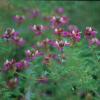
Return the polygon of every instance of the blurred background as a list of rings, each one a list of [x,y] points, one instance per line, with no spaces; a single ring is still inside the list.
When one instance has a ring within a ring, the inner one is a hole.
[[[99,32],[100,30],[100,23],[99,25],[100,19],[100,2],[98,1],[66,1],[46,0],[48,1],[44,0],[0,0],[0,27],[6,26],[12,23],[12,15],[22,13],[23,9],[31,8],[34,9],[39,9],[43,14],[48,15],[54,11],[57,7],[63,7],[65,10],[65,15],[69,16],[70,17],[70,21],[74,24],[78,25],[79,27],[83,28],[87,26],[94,26]]]

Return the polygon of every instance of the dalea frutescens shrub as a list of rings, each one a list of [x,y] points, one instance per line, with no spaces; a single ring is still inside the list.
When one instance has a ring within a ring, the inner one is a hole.
[[[89,100],[99,100],[100,98],[100,87],[99,70],[100,64],[99,53],[100,41],[97,36],[98,32],[97,31],[94,27],[89,26],[85,28],[85,29],[81,31],[77,26],[70,23],[70,19],[69,17],[64,15],[64,12],[65,13],[63,8],[58,8],[54,10],[54,15],[46,16],[43,15],[38,9],[34,10],[30,9],[27,9],[24,11],[25,15],[16,15],[12,17],[13,23],[14,23],[14,27],[7,27],[5,31],[0,35],[1,47],[6,47],[9,51],[7,59],[4,62],[0,70],[1,75],[2,77],[0,80],[0,96],[1,100],[76,100],[84,99]],[[30,21],[34,20],[38,20],[42,20],[41,23],[34,23]],[[85,50],[84,46],[85,44],[86,48]],[[25,31],[25,36],[24,34]],[[4,44],[5,46],[2,45]]]

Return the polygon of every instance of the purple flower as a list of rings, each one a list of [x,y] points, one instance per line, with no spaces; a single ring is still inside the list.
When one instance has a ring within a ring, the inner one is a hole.
[[[14,32],[16,31],[12,28],[7,28],[7,29],[3,35],[2,34],[2,38],[6,39],[9,40],[7,39],[12,39],[20,34],[18,33],[20,32]]]
[[[32,25],[29,27],[32,32],[36,32],[34,33],[38,36],[42,34],[43,32],[44,31],[48,29],[46,26],[40,25]]]
[[[4,64],[3,70],[5,71],[9,71],[10,69],[14,69],[16,67],[14,65],[16,61],[12,59],[11,61],[6,60],[6,62]]]
[[[54,30],[55,34],[63,37],[71,37],[72,35],[72,33],[67,31],[65,31],[61,28],[55,28]]]
[[[60,37],[63,33],[64,32],[62,28],[55,28],[54,30],[55,34],[60,35]]]
[[[72,33],[67,31],[63,31],[62,36],[65,37],[71,37],[72,35]]]
[[[51,17],[51,21],[50,19],[51,24],[51,28],[56,28],[66,24],[68,24],[69,20],[69,18],[65,16],[59,17],[60,16],[56,16],[58,17],[55,16]]]
[[[70,43],[66,41],[61,41],[63,40],[59,41],[51,41],[53,40],[49,41],[49,44],[54,47],[55,47],[60,51],[62,51],[65,46],[70,46],[71,44]]]
[[[19,46],[23,46],[25,44],[25,40],[24,39],[19,37],[19,36],[15,37],[14,36],[13,41],[14,43]]]
[[[16,62],[16,64],[15,65],[18,70],[23,70],[25,68],[29,67],[29,62],[25,60],[21,60],[23,61]]]
[[[93,44],[99,46],[100,46],[100,40],[95,37],[96,38],[91,38],[93,39],[89,40],[89,46],[92,46]]]
[[[48,45],[50,40],[48,38],[44,39],[44,40],[40,42],[39,41],[37,45],[40,47],[47,47],[47,45]]]
[[[12,41],[14,43],[19,46],[23,46],[25,44],[25,40],[23,38],[19,37],[19,32],[15,32],[15,30],[11,28],[8,28],[4,34],[3,33],[2,38]]]
[[[70,25],[68,28],[68,31],[64,31],[62,36],[65,37],[69,37],[70,38],[75,42],[79,42],[81,38],[81,34],[79,33],[81,33],[78,28],[74,25]]]
[[[96,32],[97,34],[96,30],[91,27],[86,27],[84,34],[87,39],[90,39],[96,36]]]
[[[57,14],[63,14],[64,12],[64,8],[60,7],[58,8],[56,8],[55,11]]]
[[[31,61],[35,59],[40,56],[43,56],[43,52],[41,52],[37,50],[27,50],[25,51],[26,57],[26,59],[29,61]]]
[[[72,37],[75,42],[79,42],[81,38],[80,32],[81,34],[81,32],[77,30],[78,31],[73,30],[72,33]]]
[[[25,16],[21,16],[17,15],[13,17],[13,18],[16,23],[20,25],[20,24],[24,23],[25,19]]]

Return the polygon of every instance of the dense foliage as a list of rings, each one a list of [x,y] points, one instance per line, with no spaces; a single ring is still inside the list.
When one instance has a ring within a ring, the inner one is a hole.
[[[75,100],[79,100],[83,99],[88,100],[100,100],[100,53],[99,48],[100,50],[99,27],[100,27],[98,23],[99,19],[99,10],[100,8],[98,2],[93,2],[91,7],[89,1],[85,2],[76,2],[58,1],[60,2],[54,1],[36,1],[32,0],[28,1],[20,0],[21,1],[11,0],[7,0],[9,1],[4,0],[3,2],[0,1],[2,5],[0,9],[0,39],[0,96],[1,100]],[[90,10],[90,15],[88,14]]]

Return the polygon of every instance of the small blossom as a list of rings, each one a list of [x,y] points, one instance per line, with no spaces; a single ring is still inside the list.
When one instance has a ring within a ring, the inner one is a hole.
[[[68,31],[64,31],[62,36],[65,37],[69,37],[70,38],[75,42],[79,42],[81,38],[81,34],[79,33],[81,33],[78,28],[74,25],[70,25],[68,28]]]
[[[64,16],[60,17],[56,16],[58,17],[54,16],[52,17],[51,18],[50,23],[51,21],[51,26],[52,28],[56,28],[62,25],[63,25],[67,24],[69,19],[67,18],[69,17]]]
[[[73,30],[72,33],[72,37],[74,41],[79,42],[81,38],[80,32],[81,34],[81,32],[77,30],[78,31]]]
[[[72,33],[67,31],[63,31],[62,36],[65,37],[71,37],[72,35]]]
[[[55,11],[57,14],[63,14],[64,12],[64,8],[60,7],[58,8],[56,8]]]
[[[20,24],[24,23],[25,19],[25,16],[21,16],[17,15],[13,17],[13,18],[16,23],[20,25]]]
[[[43,52],[41,52],[37,50],[27,50],[25,51],[26,55],[26,59],[29,61],[31,61],[37,58],[38,57],[43,55]]]
[[[59,50],[62,51],[65,46],[70,46],[70,43],[66,41],[61,41],[63,40],[59,41],[51,41],[53,40],[49,41],[49,43],[50,45],[55,47]]]
[[[22,38],[18,36],[16,37],[14,37],[13,40],[14,43],[19,46],[23,46],[25,44],[25,40]]]
[[[3,70],[6,71],[11,70],[9,69],[14,69],[15,67],[15,62],[17,62],[13,59],[10,61],[6,60],[6,62],[4,64]]]
[[[31,24],[30,29],[33,33],[34,31],[37,36],[42,34],[43,32],[43,31],[47,30],[47,27],[42,25],[32,25]]]
[[[48,45],[50,40],[47,38],[42,41],[37,43],[38,46],[41,47],[47,47],[47,45]]]
[[[90,38],[95,37],[97,32],[96,31],[96,30],[91,27],[86,27],[84,34],[87,39],[92,39]]]
[[[72,33],[71,32],[65,31],[61,28],[55,28],[54,31],[55,34],[63,37],[71,37],[72,35]]]
[[[25,60],[21,60],[23,61],[16,62],[16,64],[15,65],[18,70],[23,70],[25,68],[29,67],[29,62]]]
[[[14,32],[16,31],[12,28],[7,28],[7,29],[3,35],[2,34],[2,38],[6,39],[9,40],[7,39],[12,39],[20,34],[18,32]]]
[[[55,34],[56,34],[61,36],[63,33],[64,32],[62,28],[57,28],[54,30]]]
[[[93,39],[89,40],[89,46],[92,46],[94,44],[98,46],[100,46],[100,40],[95,37],[96,38],[91,38]]]
[[[11,28],[8,28],[4,34],[2,36],[3,39],[6,39],[11,41],[17,45],[19,46],[23,46],[25,44],[25,40],[23,38],[19,37],[19,32],[15,32],[15,30]]]

